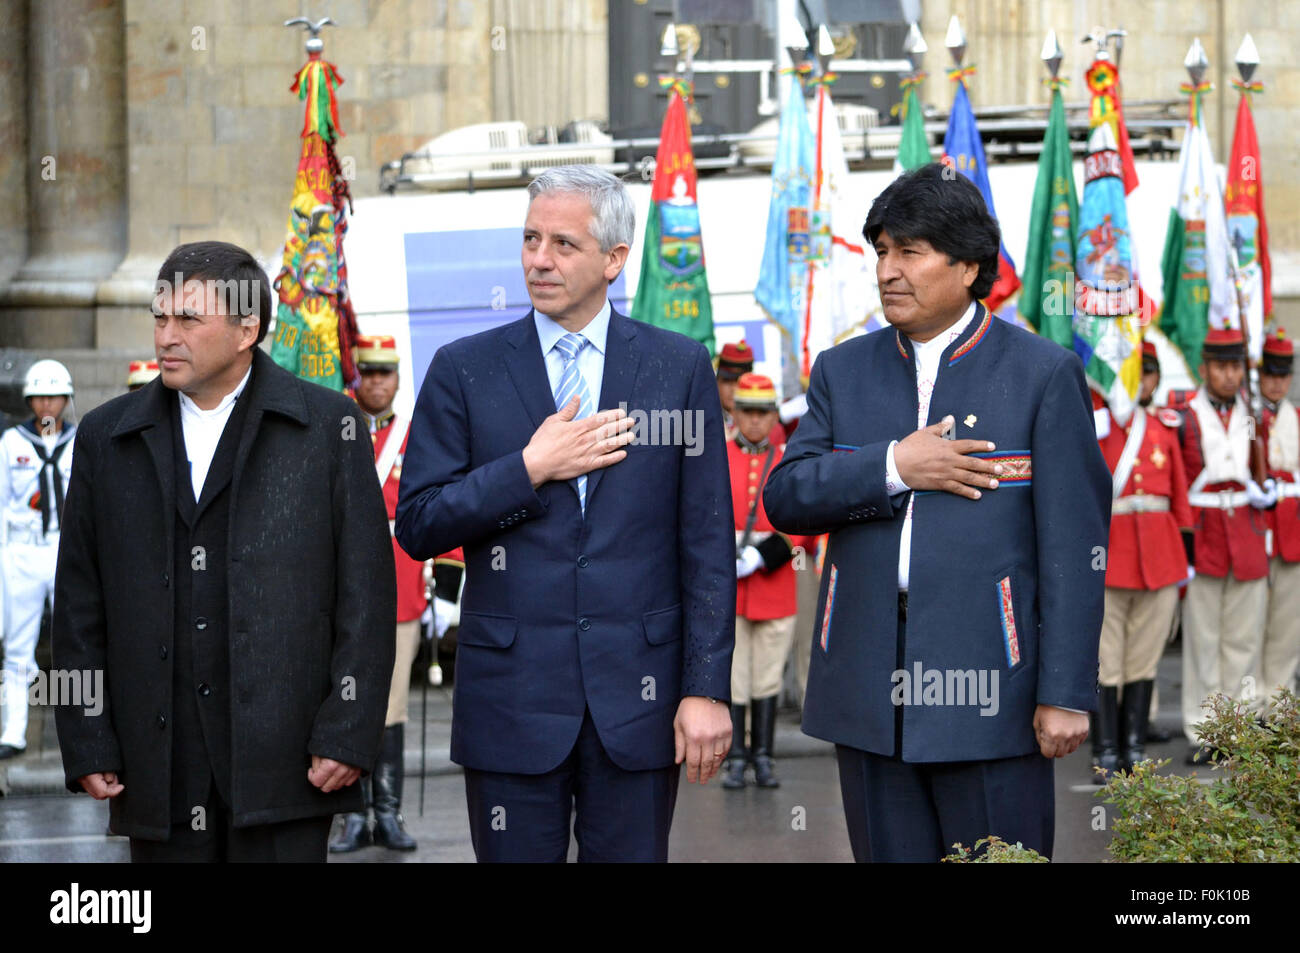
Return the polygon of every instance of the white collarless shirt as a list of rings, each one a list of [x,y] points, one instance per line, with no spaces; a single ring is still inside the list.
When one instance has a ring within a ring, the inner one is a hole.
[[[912,341],[917,368],[918,406],[917,430],[924,429],[929,416],[930,404],[944,351],[961,336],[976,313],[976,305],[974,300],[956,323],[926,342]],[[909,589],[910,556],[911,550],[913,497],[909,499],[900,538],[898,573],[898,587],[901,592]],[[898,474],[894,457],[894,447],[897,441],[892,441],[887,451],[885,480],[887,492],[893,496],[911,489]]]
[[[187,395],[178,391],[181,425],[185,448],[190,467],[190,475],[194,498],[198,501],[220,439],[234,407],[235,402],[247,385],[251,375],[251,364],[240,382],[216,407],[210,410],[203,410]]]
[[[589,342],[590,346],[583,347],[577,358],[578,369],[586,384],[594,413],[602,409],[599,404],[603,379],[603,368],[612,307],[607,299],[599,312],[582,330],[577,332]],[[554,346],[568,331],[550,317],[534,309],[534,318],[552,394],[556,392],[562,376],[564,363],[561,353]]]

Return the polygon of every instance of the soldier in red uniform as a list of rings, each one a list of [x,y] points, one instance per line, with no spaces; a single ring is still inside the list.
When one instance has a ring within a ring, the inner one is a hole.
[[[1105,609],[1099,652],[1099,706],[1092,723],[1094,764],[1103,770],[1093,778],[1099,785],[1111,771],[1126,770],[1143,759],[1156,668],[1172,628],[1178,602],[1178,587],[1187,577],[1187,561],[1181,531],[1193,527],[1178,433],[1182,418],[1173,410],[1147,410],[1161,375],[1154,343],[1144,341],[1139,406],[1125,427],[1110,414],[1108,431],[1099,441],[1112,476],[1114,488],[1106,574]]]
[[[420,618],[427,604],[424,564],[409,557],[393,539],[397,578],[396,655],[380,756],[372,775],[359,781],[366,802],[374,812],[373,836],[364,813],[344,814],[343,830],[329,846],[330,852],[349,852],[371,843],[397,850],[414,850],[418,845],[405,830],[400,812],[403,777],[404,727],[406,723],[411,669],[419,647]],[[356,360],[362,378],[355,397],[374,443],[377,478],[381,481],[392,531],[409,420],[396,415],[391,407],[399,384],[399,356],[392,336],[358,336]]]
[[[743,338],[738,342],[726,343],[718,353],[716,376],[720,402],[723,412],[724,433],[728,442],[735,440],[738,431],[734,407],[734,396],[738,380],[742,375],[753,371],[755,357],[752,349]],[[785,443],[786,432],[778,418],[772,427],[771,440],[778,445]]]
[[[1275,482],[1278,500],[1275,508],[1267,512],[1272,540],[1269,578],[1269,599],[1259,671],[1260,700],[1264,705],[1283,688],[1294,689],[1297,668],[1300,663],[1300,412],[1287,397],[1292,380],[1294,352],[1292,342],[1279,331],[1277,335],[1268,337],[1264,343],[1260,382],[1263,405],[1263,433],[1268,449],[1268,474]]]
[[[1202,702],[1218,691],[1240,701],[1252,693],[1267,609],[1269,560],[1266,549],[1267,515],[1261,512],[1275,503],[1271,480],[1262,488],[1250,475],[1250,443],[1253,425],[1241,392],[1245,358],[1244,340],[1239,329],[1215,329],[1206,336],[1200,373],[1204,383],[1192,398],[1182,419],[1181,442],[1195,527],[1193,540],[1195,577],[1189,582],[1183,617],[1183,727],[1190,744],[1188,764],[1205,764],[1214,751],[1197,743],[1194,726],[1205,718]]]
[[[737,542],[737,577],[736,638],[731,672],[732,744],[723,781],[724,788],[737,789],[744,787],[746,763],[753,763],[756,785],[777,788],[772,759],[777,701],[786,659],[792,642],[796,617],[796,581],[792,558],[805,559],[807,542],[802,537],[792,538],[774,530],[763,509],[762,491],[768,476],[781,460],[785,445],[772,442],[778,418],[776,391],[770,378],[747,372],[737,381],[734,406],[737,435],[727,444]],[[745,745],[746,707],[751,706],[751,744]]]

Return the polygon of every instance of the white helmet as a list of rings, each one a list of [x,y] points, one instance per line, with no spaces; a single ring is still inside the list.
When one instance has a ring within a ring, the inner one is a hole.
[[[34,363],[27,371],[23,389],[23,398],[36,396],[66,396],[71,398],[74,392],[71,376],[63,363],[45,358]]]

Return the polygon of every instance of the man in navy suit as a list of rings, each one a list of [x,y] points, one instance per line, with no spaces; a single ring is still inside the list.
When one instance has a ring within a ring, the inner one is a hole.
[[[854,856],[860,861],[937,860],[957,841],[969,847],[990,833],[1050,855],[1054,829],[1053,758],[1069,755],[1084,740],[1095,701],[1099,634],[1102,618],[1111,479],[1098,447],[1081,361],[1071,351],[993,318],[979,302],[997,276],[999,230],[975,185],[939,163],[900,176],[873,203],[863,232],[878,254],[877,273],[888,328],[848,341],[821,354],[811,373],[807,413],[766,485],[764,507],[776,528],[793,533],[829,533],[803,722],[804,732],[836,743],[843,800]]]
[[[396,517],[396,539],[417,560],[464,546],[466,570],[458,644],[450,757],[465,768],[471,837],[478,860],[564,861],[572,818],[581,860],[664,860],[682,760],[689,780],[704,783],[717,771],[730,745],[729,684],[735,608],[734,538],[720,404],[707,350],[685,336],[632,321],[611,309],[606,292],[625,264],[633,237],[635,211],[620,180],[590,166],[549,169],[532,182],[521,257],[534,310],[519,321],[453,342],[436,352],[413,416]]]

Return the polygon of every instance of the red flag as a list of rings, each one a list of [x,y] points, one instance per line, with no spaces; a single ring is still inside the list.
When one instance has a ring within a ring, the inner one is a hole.
[[[1235,232],[1241,232],[1243,237],[1240,266],[1245,269],[1258,260],[1261,277],[1262,313],[1266,319],[1273,315],[1271,291],[1271,262],[1269,254],[1262,181],[1260,174],[1260,151],[1249,100],[1249,90],[1243,89],[1239,104],[1225,192],[1225,208],[1230,239]]]

